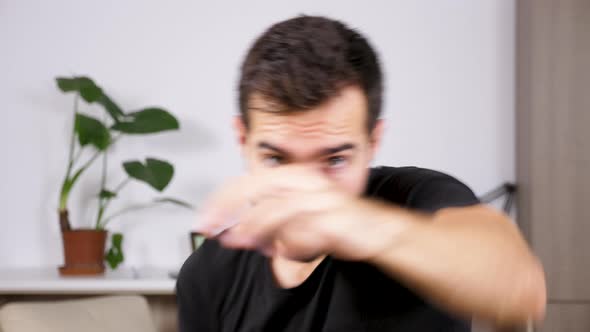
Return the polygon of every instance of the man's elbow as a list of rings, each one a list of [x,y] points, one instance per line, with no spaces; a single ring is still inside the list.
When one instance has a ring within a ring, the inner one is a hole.
[[[514,294],[509,297],[513,300],[501,309],[496,321],[498,326],[520,326],[525,325],[529,322],[541,322],[545,316],[547,298],[546,283],[543,268],[540,262],[535,258],[532,263],[518,275],[522,276],[515,280],[514,289]]]
[[[543,320],[545,316],[547,297],[546,284],[544,272],[542,265],[537,259],[535,259],[529,271],[529,278],[526,278],[522,287],[524,288],[522,299],[523,316],[526,315],[527,319],[535,322],[539,322]]]

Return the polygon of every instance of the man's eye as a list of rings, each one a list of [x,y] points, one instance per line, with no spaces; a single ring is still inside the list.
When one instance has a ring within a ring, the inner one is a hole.
[[[284,158],[280,156],[276,155],[268,155],[270,156],[265,156],[263,159],[263,163],[268,167],[273,167],[281,165],[284,161]]]
[[[346,165],[347,160],[345,157],[341,156],[335,156],[328,158],[327,163],[328,163],[328,167],[333,168],[337,168],[342,167]]]

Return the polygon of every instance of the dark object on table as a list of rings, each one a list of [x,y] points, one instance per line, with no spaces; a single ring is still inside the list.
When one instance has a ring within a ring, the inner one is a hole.
[[[486,193],[479,198],[482,203],[490,203],[501,197],[505,195],[506,197],[504,203],[503,210],[506,214],[510,214],[510,213],[514,204],[515,197],[517,192],[517,186],[512,183],[505,183],[497,188]]]

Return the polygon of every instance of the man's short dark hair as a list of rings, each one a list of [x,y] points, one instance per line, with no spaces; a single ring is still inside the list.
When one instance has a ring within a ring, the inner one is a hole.
[[[301,16],[274,24],[258,38],[250,49],[241,67],[241,77],[239,83],[239,108],[244,121],[248,126],[248,103],[253,94],[259,94],[278,108],[272,111],[303,111],[317,106],[338,94],[346,86],[357,86],[362,89],[367,99],[368,108],[367,127],[372,130],[380,114],[382,103],[382,75],[377,55],[365,37],[341,22],[323,17],[309,16]]]

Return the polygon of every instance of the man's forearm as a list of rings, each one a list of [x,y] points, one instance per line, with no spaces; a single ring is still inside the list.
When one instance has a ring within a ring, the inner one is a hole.
[[[367,245],[379,244],[383,248],[366,260],[382,269],[386,273],[403,282],[429,300],[451,311],[468,317],[473,316],[491,321],[501,325],[524,323],[528,319],[538,320],[543,317],[545,305],[545,284],[543,271],[539,262],[531,253],[515,226],[503,215],[483,206],[444,209],[433,215],[414,213],[404,209],[375,204],[366,219],[371,224],[366,226],[373,231],[358,233],[364,234]]]

